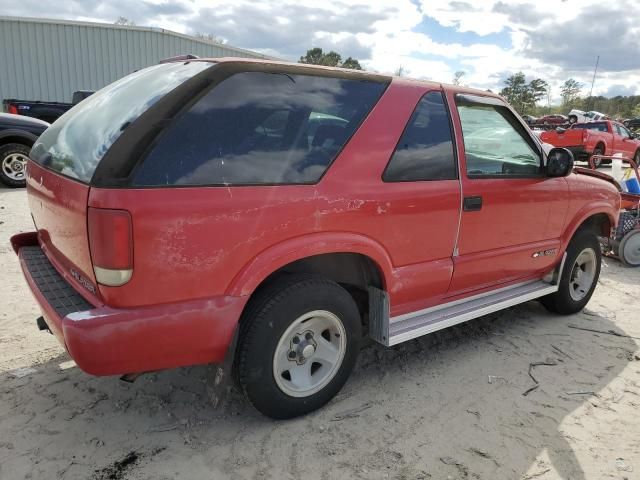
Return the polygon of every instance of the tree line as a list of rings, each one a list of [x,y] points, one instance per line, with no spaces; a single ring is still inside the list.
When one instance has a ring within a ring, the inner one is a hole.
[[[538,116],[557,113],[566,115],[571,109],[577,109],[585,111],[595,110],[609,115],[613,118],[628,118],[640,116],[640,96],[617,96],[608,98],[601,96],[582,96],[582,89],[584,85],[572,78],[567,79],[560,87],[560,96],[562,100],[560,105],[551,105],[551,90],[549,84],[539,77],[527,82],[523,72],[518,72],[505,79],[503,89],[499,92],[520,114]]]

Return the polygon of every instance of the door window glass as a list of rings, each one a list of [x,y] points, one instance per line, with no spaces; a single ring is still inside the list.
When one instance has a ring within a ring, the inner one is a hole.
[[[540,152],[534,147],[532,139],[526,139],[524,129],[511,112],[505,107],[477,103],[468,103],[464,102],[457,105],[462,127],[466,158],[467,175],[471,178],[484,177],[537,176],[542,173]]]

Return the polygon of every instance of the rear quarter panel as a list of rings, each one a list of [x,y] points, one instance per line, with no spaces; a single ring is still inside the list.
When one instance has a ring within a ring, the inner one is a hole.
[[[410,304],[418,299],[445,292],[452,274],[452,254],[460,204],[459,181],[382,183],[382,173],[415,106],[425,92],[440,87],[401,82],[392,84],[317,185],[124,189],[116,190],[91,188],[89,206],[101,208],[122,208],[130,211],[133,220],[134,268],[132,279],[123,287],[99,287],[105,303],[114,307],[132,306],[181,301],[217,295],[247,295],[270,273],[290,261],[316,254],[345,251],[366,254],[380,267],[393,305]]]

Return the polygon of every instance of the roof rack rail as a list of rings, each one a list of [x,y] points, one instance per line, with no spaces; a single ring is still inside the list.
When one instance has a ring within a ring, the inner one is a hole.
[[[159,65],[160,64],[179,61],[186,61],[200,58],[196,55],[190,54],[182,54],[184,55],[179,55],[163,59],[159,61]]]

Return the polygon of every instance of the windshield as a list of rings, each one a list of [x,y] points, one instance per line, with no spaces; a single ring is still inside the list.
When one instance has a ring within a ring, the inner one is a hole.
[[[212,65],[207,62],[192,62],[188,63],[169,63],[152,66],[133,73],[107,86],[78,104],[62,116],[42,134],[32,149],[31,158],[36,162],[54,171],[86,183],[90,181],[101,159],[126,128],[161,98],[183,82]]]

